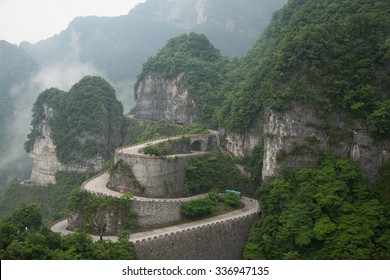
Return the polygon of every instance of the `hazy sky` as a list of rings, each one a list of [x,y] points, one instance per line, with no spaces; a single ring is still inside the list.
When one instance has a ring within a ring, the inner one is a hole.
[[[145,0],[0,0],[0,40],[5,40],[14,44],[18,44],[22,41],[27,41],[34,43],[40,40],[45,39],[64,30],[68,25],[72,19],[78,16],[88,16],[92,15],[105,16],[114,16],[127,14],[135,5],[141,2],[145,2]]]

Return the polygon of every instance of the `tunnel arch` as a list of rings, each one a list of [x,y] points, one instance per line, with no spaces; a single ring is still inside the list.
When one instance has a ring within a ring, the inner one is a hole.
[[[197,139],[191,142],[191,151],[198,151],[203,152],[207,150],[207,148],[206,144],[203,140],[199,139]]]

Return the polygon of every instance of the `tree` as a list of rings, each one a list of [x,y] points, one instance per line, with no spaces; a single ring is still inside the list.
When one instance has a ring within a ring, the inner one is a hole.
[[[377,103],[377,108],[376,110],[372,112],[372,114],[368,116],[367,121],[370,124],[375,126],[375,131],[378,135],[383,136],[389,136],[390,132],[390,100],[386,100],[386,101]]]
[[[106,230],[107,226],[106,215],[105,211],[101,211],[98,209],[92,221],[93,223],[94,230],[98,233],[100,237],[100,241],[103,241],[103,236]]]
[[[23,204],[14,210],[10,218],[9,217],[11,223],[15,225],[19,231],[35,230],[39,229],[42,225],[42,219],[40,211],[40,206],[36,204],[26,204],[28,205]]]

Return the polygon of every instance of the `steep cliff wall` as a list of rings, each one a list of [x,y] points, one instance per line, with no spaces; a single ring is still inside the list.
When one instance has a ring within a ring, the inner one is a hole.
[[[196,105],[189,93],[188,90],[178,85],[181,79],[181,75],[173,79],[163,79],[158,73],[154,72],[148,74],[140,83],[136,94],[137,96],[137,102],[134,111],[135,117],[140,119],[157,120],[164,120],[172,123],[183,124],[193,123],[197,118],[196,111]]]
[[[32,150],[28,154],[29,157],[33,159],[33,167],[30,180],[33,184],[44,185],[55,183],[55,174],[59,171],[76,171],[81,172],[102,170],[104,166],[104,160],[99,156],[94,157],[80,164],[64,164],[60,162],[56,155],[55,146],[51,137],[52,129],[49,122],[52,117],[54,112],[53,108],[44,105],[44,118],[38,125],[38,131],[40,136],[35,138]]]
[[[359,165],[363,172],[363,178],[370,183],[375,183],[381,166],[390,159],[390,141],[383,140],[379,141],[372,138],[370,128],[358,121],[348,122],[349,118],[341,114],[329,116],[329,120],[333,123],[334,127],[330,130],[323,127],[321,120],[317,117],[313,108],[307,105],[294,104],[290,110],[283,112],[279,112],[272,110],[267,110],[264,117],[262,130],[256,128],[258,124],[243,134],[233,133],[227,133],[227,150],[237,156],[247,156],[256,144],[263,144],[264,151],[262,177],[265,182],[275,176],[277,168],[282,165],[296,169],[308,167],[316,161],[321,152],[328,152],[337,156],[345,156],[350,158]]]
[[[320,152],[325,151],[337,156],[345,156],[351,158],[362,170],[364,180],[370,183],[375,183],[378,178],[380,167],[390,159],[390,141],[384,141],[374,140],[370,134],[371,130],[368,126],[364,125],[358,121],[348,121],[349,118],[340,114],[329,117],[333,124],[333,128],[325,127],[316,115],[313,108],[296,104],[291,110],[284,112],[277,112],[269,109],[265,115],[264,128],[264,152],[262,178],[266,181],[275,176],[277,168],[282,164],[288,167],[297,168],[301,168],[308,167],[317,160]]]
[[[250,128],[243,133],[235,132],[234,131],[230,132],[225,132],[225,130],[220,130],[221,134],[225,135],[225,139],[226,143],[225,147],[227,151],[228,151],[233,155],[239,157],[250,156],[253,149],[262,142],[262,132],[259,125],[258,120]]]
[[[328,125],[318,118],[313,108],[308,105],[294,104],[291,109],[281,112],[273,110],[266,110],[262,123],[262,129],[257,123],[243,133],[231,132],[226,133],[222,130],[221,134],[225,134],[226,148],[231,154],[241,157],[250,155],[256,145],[263,144],[264,150],[262,176],[263,181],[268,181],[277,175],[277,170],[281,165],[295,169],[309,167],[317,161],[320,153],[325,152],[338,156],[350,157],[362,170],[364,181],[373,184],[378,180],[380,167],[390,159],[390,141],[373,139],[372,129],[358,120],[353,120],[350,116],[339,114],[328,116]]]

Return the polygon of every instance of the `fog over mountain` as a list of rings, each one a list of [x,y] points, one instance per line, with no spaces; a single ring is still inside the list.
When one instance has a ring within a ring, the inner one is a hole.
[[[221,49],[223,54],[231,56],[241,56],[253,45],[272,16],[273,12],[287,2],[286,0],[273,1],[269,0],[246,0],[242,1],[234,0],[225,1],[215,0],[158,0],[150,0],[135,7],[128,15],[116,17],[82,17],[74,19],[64,31],[53,37],[33,45],[28,43],[22,43],[20,47],[32,56],[39,65],[55,64],[60,60],[64,65],[63,57],[71,58],[91,64],[101,71],[108,80],[114,84],[119,98],[127,109],[133,106],[132,86],[137,74],[141,71],[141,66],[144,61],[163,47],[167,40],[179,34],[193,32],[204,33],[217,48]]]
[[[30,167],[23,150],[23,143],[27,135],[31,118],[31,108],[37,96],[44,90],[51,87],[67,90],[85,75],[98,75],[108,80],[114,87],[119,100],[123,103],[126,112],[134,106],[133,85],[143,63],[165,45],[166,41],[173,37],[183,33],[197,32],[206,34],[214,45],[225,55],[238,57],[246,53],[255,42],[271,18],[274,11],[282,7],[288,0],[148,0],[132,9],[126,16],[108,17],[99,17],[95,16],[75,18],[69,25],[67,29],[52,37],[34,44],[23,42],[18,47],[2,41],[0,45],[0,63],[5,66],[0,76],[0,95],[2,110],[0,121],[1,160],[0,165],[0,187],[11,177],[27,178]],[[17,158],[20,164],[14,163]]]

